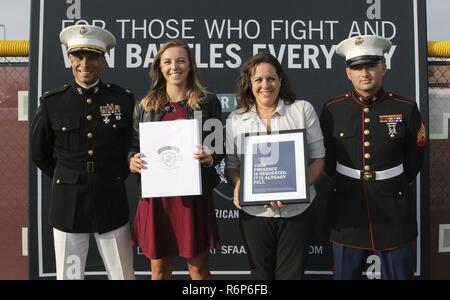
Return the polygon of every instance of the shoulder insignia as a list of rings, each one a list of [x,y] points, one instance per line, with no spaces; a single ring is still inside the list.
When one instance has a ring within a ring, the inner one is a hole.
[[[42,94],[41,99],[44,99],[50,96],[61,93],[68,89],[70,86],[70,84],[65,84],[64,86],[51,90],[47,91]]]
[[[105,83],[106,87],[116,92],[117,92],[128,95],[132,96],[133,95],[131,91],[123,88],[115,84],[109,83]]]
[[[385,94],[387,96],[393,99],[398,101],[403,102],[410,104],[414,104],[416,102],[408,98],[398,95],[395,94],[391,92],[386,91]]]
[[[341,99],[351,97],[352,93],[353,92],[348,92],[344,94],[342,94],[337,96],[330,100],[334,100]]]
[[[335,97],[331,99],[326,101],[324,105],[327,107],[333,104],[334,104],[338,103],[342,101],[350,98],[352,94],[351,92],[347,92],[349,93],[342,94]]]

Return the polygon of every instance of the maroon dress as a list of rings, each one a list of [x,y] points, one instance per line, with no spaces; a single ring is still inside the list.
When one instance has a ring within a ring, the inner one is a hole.
[[[150,259],[157,259],[172,256],[180,256],[189,259],[206,250],[215,248],[218,241],[218,232],[212,195],[204,196],[185,196],[150,198],[141,198],[138,205],[134,222],[134,240],[141,249],[144,256]],[[174,108],[164,114],[161,121],[169,121],[179,119],[186,119],[186,111],[184,107],[177,103],[169,103]],[[166,182],[170,185],[177,184],[177,182]]]

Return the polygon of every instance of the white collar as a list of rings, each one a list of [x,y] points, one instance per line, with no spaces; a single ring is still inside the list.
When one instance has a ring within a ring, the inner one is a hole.
[[[98,78],[96,82],[92,84],[87,86],[79,82],[75,79],[75,80],[77,83],[79,85],[85,89],[89,89],[95,86],[99,83],[99,79]]]

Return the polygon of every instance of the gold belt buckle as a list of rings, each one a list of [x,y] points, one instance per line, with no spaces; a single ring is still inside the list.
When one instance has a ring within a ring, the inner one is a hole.
[[[361,172],[361,180],[368,181],[375,181],[376,177],[376,175],[374,171],[363,171],[365,172]]]
[[[93,173],[94,171],[94,162],[87,162],[87,173]]]

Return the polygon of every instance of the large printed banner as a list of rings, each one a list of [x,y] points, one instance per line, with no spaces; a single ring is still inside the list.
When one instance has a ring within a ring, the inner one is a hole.
[[[149,68],[160,45],[170,38],[184,39],[189,44],[195,54],[202,81],[209,91],[216,93],[221,101],[224,120],[235,107],[234,87],[242,64],[251,55],[260,51],[270,51],[281,63],[298,98],[311,101],[319,115],[323,103],[328,99],[351,90],[351,84],[346,77],[344,60],[335,54],[335,46],[346,37],[363,34],[377,34],[390,39],[394,45],[386,57],[389,70],[384,80],[384,88],[416,100],[428,125],[427,97],[425,0],[318,0],[312,1],[282,0],[274,2],[269,0],[200,0],[190,1],[168,0],[163,1],[113,0],[35,0],[32,5],[29,114],[34,115],[38,105],[38,99],[43,92],[71,82],[73,78],[64,48],[59,41],[59,32],[67,26],[77,24],[92,24],[106,28],[114,34],[118,44],[107,57],[109,67],[104,70],[101,80],[118,84],[132,91],[138,100],[150,87]],[[210,265],[214,278],[249,278],[249,265],[238,225],[238,212],[231,203],[231,189],[223,179],[214,193],[221,243],[210,254]],[[49,180],[30,163],[29,182],[30,223],[29,232],[30,278],[55,277],[55,267],[52,231],[48,222],[48,208],[51,185]],[[329,278],[332,273],[330,267],[331,255],[326,235],[324,214],[329,184],[324,178],[317,186],[318,196],[313,204],[317,207],[315,237],[309,249],[309,260],[306,275]],[[417,205],[421,236],[418,240],[416,276],[423,276],[424,238],[423,234],[426,230],[423,213],[427,200],[428,170],[424,169],[419,178],[417,186]],[[93,241],[87,264],[87,275],[106,276],[102,262]],[[131,220],[138,200],[136,177],[130,175],[127,182]],[[147,259],[141,255],[139,249],[135,249],[135,269],[137,275],[148,276],[150,268]],[[173,273],[183,279],[188,275],[184,259],[177,259]]]

